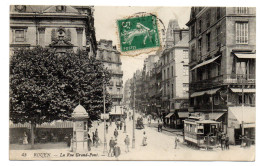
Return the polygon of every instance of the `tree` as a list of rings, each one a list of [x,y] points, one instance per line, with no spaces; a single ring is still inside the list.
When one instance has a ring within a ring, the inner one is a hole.
[[[31,123],[31,142],[33,148],[34,142],[34,130],[37,124],[41,124],[45,122],[51,122],[55,120],[70,120],[71,114],[76,106],[80,103],[87,111],[90,117],[88,123],[90,126],[92,121],[100,119],[100,115],[103,110],[103,83],[107,84],[111,77],[110,73],[104,68],[102,63],[94,58],[88,56],[88,53],[84,51],[78,51],[77,53],[69,52],[65,55],[61,56],[51,49],[38,47],[31,49],[20,49],[14,52],[10,59],[10,120],[16,123]],[[110,95],[106,92],[106,106],[108,111],[112,104]],[[105,78],[101,77],[104,72]]]

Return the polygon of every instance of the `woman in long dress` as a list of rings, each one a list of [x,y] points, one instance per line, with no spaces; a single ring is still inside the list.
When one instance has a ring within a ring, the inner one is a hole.
[[[23,143],[25,145],[29,144],[28,143],[28,137],[26,133],[27,132],[24,132]]]
[[[143,137],[142,145],[145,146],[147,145],[147,137],[145,132],[144,130]]]

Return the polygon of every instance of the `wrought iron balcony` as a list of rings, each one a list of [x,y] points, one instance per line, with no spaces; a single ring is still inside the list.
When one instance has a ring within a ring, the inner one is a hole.
[[[207,88],[224,85],[230,84],[234,84],[243,85],[241,84],[248,85],[255,85],[255,74],[228,74],[226,75],[222,75],[215,77],[203,80],[197,81],[192,81],[190,84],[190,90],[195,91],[196,91]]]
[[[123,94],[111,94],[112,99],[113,98],[118,98],[116,99],[120,98],[119,99],[123,98]]]

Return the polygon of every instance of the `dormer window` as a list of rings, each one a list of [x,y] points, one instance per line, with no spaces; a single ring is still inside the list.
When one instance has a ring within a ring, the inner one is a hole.
[[[65,6],[56,6],[56,11],[59,12],[65,12],[66,8]]]

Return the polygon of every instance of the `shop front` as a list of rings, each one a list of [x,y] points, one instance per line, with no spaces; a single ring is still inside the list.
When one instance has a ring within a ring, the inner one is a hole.
[[[232,144],[241,145],[242,131],[244,127],[244,134],[247,138],[251,142],[254,144],[255,140],[255,130],[256,112],[256,108],[254,107],[229,107],[228,110],[228,129],[227,133],[230,139],[230,143]]]
[[[66,142],[69,137],[71,137],[73,132],[73,123],[70,121],[53,121],[55,122],[48,123],[44,123],[40,125],[36,125],[35,138],[35,143],[39,143],[56,142]],[[11,144],[20,143],[21,145],[25,132],[28,137],[28,141],[31,142],[30,133],[31,129],[31,125],[29,123],[19,124],[21,123],[15,124],[10,121],[9,129],[10,133],[10,142]]]
[[[118,121],[122,120],[122,119],[124,116],[124,111],[122,106],[116,106],[112,107],[111,111],[109,113],[109,119],[112,121]]]

